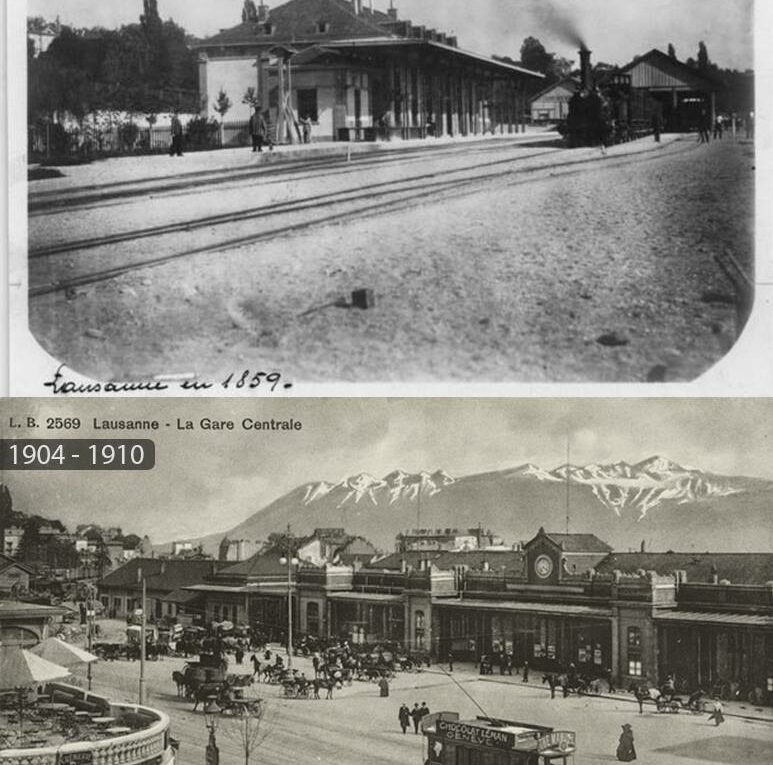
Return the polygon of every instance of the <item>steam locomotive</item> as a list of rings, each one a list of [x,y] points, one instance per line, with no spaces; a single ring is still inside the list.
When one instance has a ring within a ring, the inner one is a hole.
[[[630,75],[616,69],[594,74],[590,64],[591,51],[583,49],[579,51],[581,65],[581,82],[578,90],[570,99],[567,119],[561,130],[570,147],[609,145],[635,139],[659,129],[662,120],[661,105],[645,91],[632,89]]]

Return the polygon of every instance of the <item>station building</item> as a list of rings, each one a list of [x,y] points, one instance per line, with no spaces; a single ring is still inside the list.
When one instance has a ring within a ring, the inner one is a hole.
[[[295,633],[348,641],[352,646],[391,643],[444,660],[451,651],[458,661],[478,661],[483,654],[511,653],[517,666],[526,661],[536,671],[558,671],[573,662],[578,672],[596,677],[612,677],[619,689],[645,681],[658,684],[673,673],[680,689],[714,691],[773,704],[773,553],[617,553],[595,535],[550,533],[542,529],[518,550],[405,550],[368,561],[305,563],[289,572],[276,556],[262,555],[229,567],[179,591],[177,597],[198,599],[194,607],[210,621],[257,623],[274,631],[276,640],[286,636],[288,596],[291,600]]]
[[[385,13],[360,0],[291,0],[275,7],[246,0],[241,23],[193,45],[199,56],[199,89],[204,116],[217,117],[214,104],[221,90],[226,93],[233,105],[227,116],[233,120],[248,120],[251,107],[242,99],[251,87],[262,110],[267,110],[279,141],[299,141],[298,120],[311,119],[314,141],[391,139],[515,132],[526,115],[528,96],[540,88],[544,76],[485,55],[462,50],[453,36],[400,19],[392,2]]]
[[[621,70],[624,75],[630,76],[631,88],[635,91],[645,92],[658,101],[662,107],[663,126],[667,132],[685,132],[697,126],[703,111],[710,115],[713,124],[716,117],[716,98],[720,85],[708,75],[671,57],[656,48],[643,55],[636,58]]]

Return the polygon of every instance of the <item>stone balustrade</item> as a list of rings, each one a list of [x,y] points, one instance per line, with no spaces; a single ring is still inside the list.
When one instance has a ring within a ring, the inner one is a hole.
[[[120,735],[112,736],[106,734],[103,740],[71,742],[55,746],[46,746],[24,749],[0,749],[0,765],[135,765],[152,763],[156,765],[174,765],[174,754],[170,745],[169,729],[170,723],[169,717],[161,711],[135,705],[111,704],[111,716],[118,717],[122,714],[141,714],[153,720],[147,728]]]

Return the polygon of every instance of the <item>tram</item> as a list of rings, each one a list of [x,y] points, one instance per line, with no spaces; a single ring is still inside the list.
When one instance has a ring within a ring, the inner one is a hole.
[[[550,765],[555,762],[564,765],[573,765],[576,745],[576,735],[574,731],[558,730],[544,726],[484,717],[478,717],[473,720],[460,720],[457,712],[441,712],[427,716],[423,725],[423,733],[427,740],[427,754],[424,765]]]

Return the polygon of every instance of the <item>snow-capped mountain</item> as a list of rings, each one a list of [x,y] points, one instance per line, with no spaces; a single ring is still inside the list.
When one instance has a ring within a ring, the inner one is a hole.
[[[442,470],[412,473],[396,469],[380,478],[363,471],[336,481],[311,481],[280,497],[228,532],[231,538],[262,539],[291,522],[295,533],[310,533],[317,527],[344,527],[348,532],[365,536],[384,550],[392,549],[397,533],[413,527],[470,529],[482,525],[509,541],[527,540],[542,526],[549,530],[564,530],[568,515],[572,531],[594,533],[617,549],[628,549],[645,539],[652,549],[740,550],[747,549],[773,549],[773,529],[769,521],[769,509],[773,504],[773,481],[737,476],[723,476],[682,466],[659,455],[634,463],[619,461],[581,465],[562,465],[551,470],[529,463],[508,469],[466,476],[453,476]],[[203,541],[214,548],[222,534]]]
[[[619,515],[625,510],[635,510],[641,519],[652,509],[667,499],[680,503],[693,502],[704,499],[727,496],[743,490],[733,485],[732,479],[712,476],[699,470],[685,468],[661,456],[655,456],[630,466],[627,462],[617,462],[605,465],[593,464],[583,467],[564,465],[551,472],[553,476],[566,480],[568,474],[570,482],[589,486],[599,501]]]

